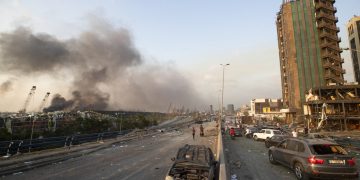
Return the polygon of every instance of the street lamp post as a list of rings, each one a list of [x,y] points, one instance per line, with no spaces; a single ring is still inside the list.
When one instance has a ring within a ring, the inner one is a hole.
[[[221,112],[220,123],[221,123],[223,115],[223,104],[224,90],[224,82],[225,68],[227,66],[231,64],[220,64],[222,67],[222,92],[221,90],[222,94],[221,101],[221,105],[220,109],[221,107]]]
[[[32,124],[31,133],[29,145],[28,152],[31,152],[32,141],[33,137],[34,128],[34,124],[36,120],[36,116],[34,114],[32,119],[31,117],[32,117],[30,114],[30,120],[32,120]]]

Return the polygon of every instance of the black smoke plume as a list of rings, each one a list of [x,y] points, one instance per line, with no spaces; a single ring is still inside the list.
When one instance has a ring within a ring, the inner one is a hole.
[[[55,94],[52,99],[51,102],[51,106],[47,108],[46,108],[42,111],[47,112],[59,111],[66,110],[71,110],[73,106],[74,102],[75,101],[71,101],[73,100],[68,101],[63,97],[59,94]]]
[[[0,36],[0,43],[2,59],[2,65],[1,69],[4,71],[15,71],[23,73],[34,73],[49,72],[54,71],[57,67],[62,66],[67,64],[69,60],[68,57],[69,53],[65,43],[60,41],[53,37],[49,35],[45,34],[33,34],[30,29],[23,27],[18,27],[14,32],[10,33],[2,33]]]
[[[61,73],[66,72],[68,77],[72,78],[72,83],[65,87],[69,90],[68,95],[62,96],[58,94],[52,97],[51,105],[44,111],[73,110],[96,110],[139,109],[151,111],[163,111],[167,109],[169,103],[187,105],[192,105],[194,102],[199,103],[200,99],[187,79],[173,67],[164,65],[150,65],[144,62],[138,50],[134,47],[132,39],[129,31],[123,28],[115,28],[104,19],[93,16],[90,22],[91,26],[91,30],[80,33],[78,37],[66,40],[62,40],[45,33],[38,34],[34,33],[31,29],[23,27],[18,28],[12,32],[0,33],[0,71],[6,73],[16,73],[23,76],[34,75],[32,76],[45,75],[51,76],[56,80],[61,80]]]

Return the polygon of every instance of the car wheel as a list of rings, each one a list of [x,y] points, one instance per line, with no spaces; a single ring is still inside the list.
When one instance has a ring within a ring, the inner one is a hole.
[[[294,168],[294,172],[296,176],[297,179],[300,180],[307,180],[309,179],[307,175],[304,171],[304,170],[303,166],[299,163],[297,163],[299,162],[295,163]]]
[[[278,164],[275,160],[273,156],[273,154],[270,150],[269,155],[269,160],[271,164],[276,164],[274,165]]]

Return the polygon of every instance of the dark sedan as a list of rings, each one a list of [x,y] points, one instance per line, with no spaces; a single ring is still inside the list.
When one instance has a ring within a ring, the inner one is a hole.
[[[176,158],[173,158],[174,163],[171,167],[164,180],[192,179],[201,180],[213,180],[215,177],[215,171],[217,163],[210,148],[202,145],[190,145],[186,144],[185,146],[179,149]]]
[[[287,138],[289,138],[289,136],[283,135],[275,135],[270,138],[267,138],[265,141],[265,146],[268,148],[272,146],[276,146],[277,145],[281,142]]]
[[[312,178],[342,179],[357,179],[359,175],[356,164],[356,159],[348,154],[346,150],[336,143],[322,139],[289,138],[274,146],[270,147],[268,154],[270,163],[275,164],[281,164],[292,169],[298,179],[302,180]]]

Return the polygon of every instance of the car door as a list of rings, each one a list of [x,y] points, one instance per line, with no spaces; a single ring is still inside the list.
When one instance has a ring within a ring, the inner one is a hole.
[[[263,139],[264,133],[265,135],[265,130],[262,130],[258,133],[256,133],[258,137],[258,138]]]
[[[284,157],[283,152],[286,150],[287,146],[287,140],[284,140],[275,147],[273,153],[272,151],[274,159],[280,163],[282,163],[283,165],[284,161]]]
[[[276,146],[281,142],[283,141],[282,137],[278,136],[272,136],[270,139],[270,144],[269,142],[270,146]]]
[[[298,150],[299,142],[295,140],[288,140],[288,143],[286,149],[285,149],[283,154],[285,155],[283,155],[284,161],[284,165],[288,166],[289,167],[293,166],[292,165],[292,162],[294,158],[298,154]]]
[[[262,138],[262,139],[266,139],[267,137],[271,137],[271,130],[265,130],[265,133],[263,137]]]

